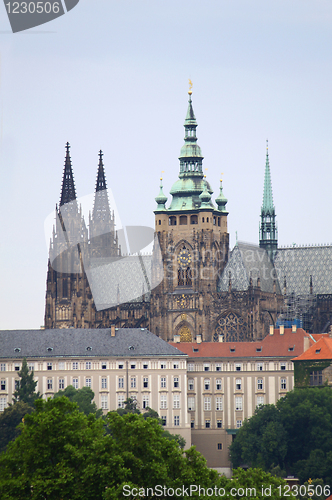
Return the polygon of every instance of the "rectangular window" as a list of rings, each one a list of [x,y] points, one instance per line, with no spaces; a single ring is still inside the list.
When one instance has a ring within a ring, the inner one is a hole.
[[[173,381],[174,383],[174,388],[178,388],[179,386],[179,377],[174,377]]]
[[[237,420],[236,423],[236,428],[241,428],[242,426],[242,420]]]
[[[217,443],[217,450],[220,451],[222,450],[222,443]]]
[[[161,416],[162,424],[162,426],[166,426],[167,424],[167,417],[165,416]]]
[[[148,364],[146,363],[143,364],[143,369],[148,369]]]
[[[5,380],[1,380],[0,385],[0,390],[1,390],[5,391],[6,389],[6,382]]]
[[[78,362],[73,362],[72,364],[72,368],[73,370],[77,370],[78,368]]]
[[[6,371],[6,363],[0,363],[0,371]]]
[[[188,397],[188,411],[194,411],[195,409],[195,398],[193,397]]]
[[[76,389],[80,388],[78,386],[78,378],[73,378],[73,384],[72,384],[75,389]]]
[[[238,411],[242,411],[243,407],[243,403],[241,395],[240,397],[236,397],[235,400],[235,410]]]
[[[34,371],[34,363],[29,363],[28,366],[29,371]]]
[[[166,364],[165,363],[161,363],[160,366],[161,369],[166,369]]]
[[[107,363],[105,362],[101,362],[101,369],[107,369]]]
[[[19,380],[15,380],[15,390],[19,390],[20,386],[20,381]]]
[[[163,395],[163,393],[160,397],[160,409],[167,409],[167,395]]]
[[[119,389],[123,389],[124,387],[124,377],[119,377],[118,380],[118,387]]]
[[[136,368],[136,364],[131,364],[130,367],[131,369],[135,369]]]
[[[149,395],[143,395],[142,401],[142,405],[143,409],[145,409],[149,407]]]
[[[263,371],[263,363],[257,363],[257,371]]]
[[[136,388],[136,377],[131,377],[130,382],[130,387],[132,388]]]
[[[237,363],[236,365],[235,363],[235,370],[237,371],[241,371],[241,363]]]
[[[258,390],[262,390],[263,388],[263,379],[257,379],[257,388]]]
[[[106,395],[101,395],[101,407],[103,410],[107,410],[108,408],[108,396]]]
[[[107,389],[107,378],[102,378],[101,381],[101,388],[103,389]]]
[[[236,379],[236,390],[241,390],[242,383],[241,379]]]
[[[64,370],[65,368],[65,362],[61,361],[58,363],[58,366],[59,370]]]
[[[207,419],[205,421],[205,428],[210,428],[210,421],[211,420]]]
[[[262,406],[260,405],[264,405],[264,396],[257,396],[257,407]]]
[[[173,362],[173,369],[179,369],[179,365],[176,361],[174,364]]]
[[[217,422],[217,428],[222,428],[222,420],[218,419]]]
[[[53,388],[53,380],[51,379],[47,379],[47,388],[48,390],[52,390]]]
[[[221,367],[222,367],[220,363],[216,363],[216,371],[221,371]]]
[[[180,417],[178,416],[174,416],[174,426],[179,426],[180,424]]]
[[[286,370],[286,363],[280,363],[280,370]]]
[[[205,379],[204,382],[204,390],[210,390],[210,379]]]
[[[123,364],[119,364],[118,367],[118,369],[123,369],[124,365]]]
[[[124,406],[125,396],[121,394],[119,394],[117,399],[118,403],[118,408],[124,408]]]
[[[204,397],[204,411],[210,411],[211,409],[211,398],[209,397]]]
[[[204,363],[204,371],[209,371],[210,369],[210,364],[208,363]]]
[[[318,371],[314,371],[310,372],[310,386],[318,386],[323,385],[323,378],[322,371],[320,370]]]
[[[287,379],[283,378],[281,380],[281,390],[285,390],[287,389],[286,380]]]
[[[188,390],[194,390],[194,380],[192,379],[188,379]]]
[[[14,367],[15,372],[16,371],[20,371],[20,364],[16,363]]]
[[[91,368],[91,361],[86,361],[86,370],[90,370]]]
[[[3,412],[7,405],[7,397],[0,397],[0,412]]]
[[[221,397],[216,397],[216,411],[222,411],[223,409],[223,398]]]
[[[148,379],[149,378],[145,377],[143,379],[143,388],[148,388]]]
[[[195,428],[195,421],[193,420],[191,420],[191,427],[192,429]]]
[[[52,370],[52,362],[47,362],[47,370]]]
[[[216,390],[222,390],[222,380],[220,379],[216,379]]]
[[[92,383],[91,382],[91,378],[86,378],[85,382],[85,386],[91,388]]]
[[[174,394],[173,397],[173,408],[175,409],[179,409],[180,407],[180,395],[178,394]]]
[[[64,379],[59,379],[59,390],[63,390],[65,388],[64,385]]]
[[[194,364],[192,363],[188,363],[187,367],[188,371],[194,371]]]
[[[166,388],[166,377],[161,377],[161,388]]]

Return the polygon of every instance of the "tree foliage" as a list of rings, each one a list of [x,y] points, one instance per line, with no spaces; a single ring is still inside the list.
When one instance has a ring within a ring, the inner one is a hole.
[[[20,378],[18,386],[13,395],[13,399],[15,403],[19,401],[32,405],[36,399],[40,398],[41,396],[39,392],[37,394],[35,391],[37,385],[37,381],[34,381],[34,372],[29,370],[26,358],[24,358],[22,363],[22,367],[18,374]]]
[[[145,499],[154,498],[147,490],[160,485],[167,488],[190,489],[190,485],[201,486],[208,494],[197,491],[192,493],[191,498],[216,499],[221,497],[207,492],[218,488],[224,488],[227,497],[232,487],[257,487],[257,498],[266,498],[261,490],[262,485],[274,484],[274,491],[270,498],[277,499],[275,488],[285,482],[260,470],[244,471],[235,471],[234,480],[229,480],[219,476],[216,471],[207,468],[205,459],[192,447],[183,454],[177,443],[163,437],[163,430],[156,419],[150,418],[144,419],[142,415],[129,413],[122,416],[115,412],[111,412],[106,416],[107,433],[104,420],[91,413],[87,415],[79,411],[77,404],[70,402],[65,396],[53,399],[36,401],[36,411],[26,416],[20,426],[22,432],[0,457],[0,500],[40,500],[117,500],[124,497],[123,493],[125,485],[138,491],[146,490]],[[241,494],[232,498],[252,499],[252,495]],[[176,498],[189,498],[187,493],[176,495]],[[143,496],[138,494],[136,498]]]
[[[26,414],[30,413],[34,410],[31,406],[24,402],[19,401],[13,405],[8,406],[0,415],[0,453],[5,450],[9,442],[15,439],[19,435],[20,431],[17,427],[22,421]]]
[[[230,448],[231,459],[235,467],[244,463],[254,467],[258,466],[267,471],[271,471],[277,467],[286,473],[297,476],[302,483],[311,478],[323,478],[326,484],[332,484],[332,392],[329,387],[322,388],[294,389],[274,405],[266,405],[256,409],[254,416],[245,422],[239,431],[234,442]]]
[[[83,412],[86,415],[93,413],[98,417],[102,415],[102,410],[97,408],[96,404],[92,401],[94,397],[94,393],[90,387],[84,387],[80,389],[75,389],[72,385],[68,385],[64,390],[61,390],[54,394],[54,398],[65,396],[72,402],[77,403],[79,410]]]

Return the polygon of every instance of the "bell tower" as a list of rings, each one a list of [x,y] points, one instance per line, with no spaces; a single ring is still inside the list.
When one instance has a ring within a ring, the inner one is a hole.
[[[219,194],[215,201],[216,207],[212,200],[213,191],[203,172],[203,158],[201,149],[197,142],[197,123],[192,104],[192,92],[190,88],[188,107],[184,125],[185,131],[184,143],[179,156],[180,166],[178,179],[171,188],[172,199],[169,208],[166,208],[167,197],[163,193],[162,178],[159,193],[156,199],[157,205],[155,212],[155,229],[163,256],[164,278],[161,284],[152,291],[150,327],[155,334],[161,334],[165,340],[172,340],[177,334],[181,341],[211,340],[210,309],[220,276],[228,260],[229,240],[227,229],[227,215],[226,206],[227,200],[223,194],[221,180]]]

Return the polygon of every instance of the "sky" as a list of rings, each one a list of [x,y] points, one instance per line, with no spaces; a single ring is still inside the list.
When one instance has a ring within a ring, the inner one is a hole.
[[[49,235],[44,235],[44,222],[59,202],[66,142],[70,142],[76,188],[78,197],[91,195],[95,187],[99,150],[103,149],[106,177],[123,224],[153,226],[161,171],[169,206],[171,185],[177,180],[179,168],[178,158],[184,137],[183,125],[187,108],[189,77],[193,83],[193,105],[198,125],[198,143],[202,149],[207,178],[214,190],[213,198],[218,196],[219,180],[222,172],[224,193],[228,200],[228,226],[232,249],[237,239],[258,244],[260,210],[262,202],[266,146],[268,138],[273,193],[281,246],[332,243],[332,132],[331,54],[332,46],[332,5],[330,0],[190,0],[81,0],[75,8],[56,20],[29,30],[13,34],[2,2],[0,11],[0,329],[31,329],[43,325]]]

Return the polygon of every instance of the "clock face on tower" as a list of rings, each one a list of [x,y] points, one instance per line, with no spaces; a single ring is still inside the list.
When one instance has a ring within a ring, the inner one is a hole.
[[[190,265],[191,261],[192,260],[191,255],[187,249],[185,248],[184,248],[179,252],[178,257],[178,263],[182,268],[186,268]]]

